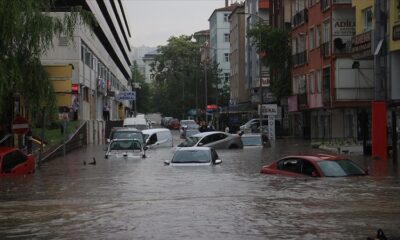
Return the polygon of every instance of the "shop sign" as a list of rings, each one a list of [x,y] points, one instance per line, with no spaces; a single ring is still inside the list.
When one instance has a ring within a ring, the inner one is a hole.
[[[352,38],[352,54],[354,59],[358,59],[367,58],[372,56],[372,31],[369,31],[364,33],[357,35]]]
[[[400,40],[400,25],[395,25],[397,26],[393,26],[393,39],[394,41],[399,40]]]
[[[356,30],[355,29],[355,20],[353,19],[334,19],[333,24],[333,36],[354,36]]]

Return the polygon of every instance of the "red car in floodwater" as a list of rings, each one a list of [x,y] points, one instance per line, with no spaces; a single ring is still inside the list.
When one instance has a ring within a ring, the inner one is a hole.
[[[18,175],[29,174],[34,173],[35,169],[35,161],[31,153],[27,155],[20,151],[19,149],[10,147],[0,147],[0,176],[11,175]]]
[[[363,176],[367,174],[363,169],[354,162],[348,159],[338,156],[322,154],[315,155],[301,155],[287,156],[269,165],[263,166],[260,173],[269,174],[274,174],[292,176],[301,176],[324,177],[335,177],[358,176]]]

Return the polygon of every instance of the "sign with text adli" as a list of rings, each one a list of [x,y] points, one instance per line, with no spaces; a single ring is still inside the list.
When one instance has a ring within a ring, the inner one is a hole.
[[[134,91],[122,91],[120,92],[119,92],[117,96],[117,100],[136,100],[136,92]]]

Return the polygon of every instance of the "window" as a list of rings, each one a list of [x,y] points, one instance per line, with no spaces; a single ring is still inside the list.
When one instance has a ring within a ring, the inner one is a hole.
[[[315,75],[316,81],[316,91],[319,93],[321,93],[322,89],[321,78],[321,70],[318,70],[314,73],[316,73],[316,77]]]
[[[309,50],[312,50],[314,47],[314,28],[311,28],[309,32]]]
[[[82,62],[84,62],[85,54],[85,48],[82,44],[81,49],[81,58]]]
[[[314,94],[315,92],[315,72],[311,72],[309,75],[309,81],[310,93]]]
[[[323,43],[329,42],[330,40],[330,23],[329,21],[325,21],[323,24],[323,34],[322,38],[324,39],[322,39]]]
[[[322,26],[318,25],[315,30],[316,34],[316,43],[315,47],[317,48],[320,47],[321,41],[321,27]]]
[[[225,62],[229,62],[229,53],[225,53],[224,56]]]
[[[224,16],[224,22],[228,22],[229,20],[229,14],[225,13]]]
[[[309,6],[312,6],[319,2],[319,0],[309,0]]]
[[[398,18],[400,18],[400,0],[397,0],[397,5],[396,6],[397,10]]]
[[[225,33],[224,36],[224,40],[225,42],[229,42],[230,40],[230,35],[227,33]]]
[[[278,167],[277,165],[278,170],[291,171],[289,172],[301,173],[301,160],[299,159],[285,159],[278,162]]]
[[[368,9],[363,10],[363,22],[364,32],[370,31],[372,28],[372,9],[370,8],[366,8]]]
[[[89,100],[89,88],[88,87],[84,87],[83,90],[82,94],[83,92],[83,100],[88,102]]]
[[[229,82],[230,74],[228,73],[224,73],[224,80],[225,82]]]

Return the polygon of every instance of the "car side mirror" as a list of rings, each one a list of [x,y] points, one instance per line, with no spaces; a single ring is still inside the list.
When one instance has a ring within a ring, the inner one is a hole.
[[[217,165],[222,163],[222,160],[220,159],[216,159],[214,163],[216,165]]]
[[[164,165],[170,165],[170,161],[166,160],[164,161]]]
[[[199,146],[203,146],[204,144],[200,142],[198,145]]]
[[[106,139],[106,143],[110,143],[110,139]]]

